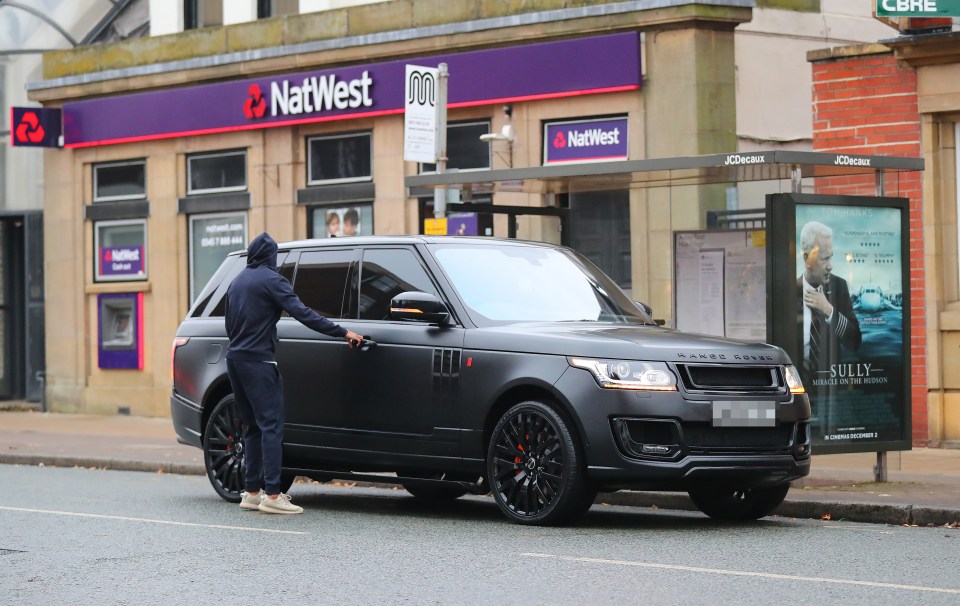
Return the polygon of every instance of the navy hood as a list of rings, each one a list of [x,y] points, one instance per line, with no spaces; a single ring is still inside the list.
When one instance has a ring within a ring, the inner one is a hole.
[[[278,245],[267,232],[263,232],[252,241],[248,247],[247,266],[252,267],[266,266],[272,268],[276,268]]]

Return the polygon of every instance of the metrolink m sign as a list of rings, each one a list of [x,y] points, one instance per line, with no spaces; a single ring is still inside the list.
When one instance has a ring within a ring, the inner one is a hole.
[[[933,17],[943,17],[960,16],[960,0],[876,0],[876,15],[881,16]]]

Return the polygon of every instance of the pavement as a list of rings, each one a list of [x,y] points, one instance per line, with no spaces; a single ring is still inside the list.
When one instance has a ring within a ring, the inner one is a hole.
[[[960,449],[915,448],[909,451],[888,453],[888,482],[874,483],[875,453],[831,455],[814,455],[811,474],[795,484],[775,514],[786,517],[822,519],[902,525],[960,527]],[[0,464],[57,466],[199,475],[204,475],[202,450],[178,443],[170,419],[127,416],[109,416],[37,412],[32,404],[0,402]],[[621,491],[598,496],[599,502],[617,505],[666,509],[695,510],[692,503],[684,493]]]

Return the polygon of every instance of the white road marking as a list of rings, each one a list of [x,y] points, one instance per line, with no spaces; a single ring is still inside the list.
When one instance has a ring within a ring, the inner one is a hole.
[[[103,519],[183,526],[235,530],[270,533],[300,535],[307,535],[307,532],[236,526],[182,522],[154,519],[107,515],[76,512],[49,510],[23,508],[0,506],[0,510],[31,513]]]
[[[706,568],[645,562],[614,560],[580,557],[574,557],[537,553],[522,553],[523,556],[572,562],[602,564],[700,573],[761,578],[793,581],[873,587],[877,588],[952,594],[960,594],[960,589],[955,589],[865,581],[800,576],[781,574]]]

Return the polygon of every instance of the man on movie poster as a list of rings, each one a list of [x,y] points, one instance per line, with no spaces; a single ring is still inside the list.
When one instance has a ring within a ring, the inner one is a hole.
[[[799,353],[794,359],[800,368],[813,408],[813,434],[815,441],[830,444],[900,440],[903,384],[903,291],[901,256],[901,211],[895,208],[825,205],[798,205],[796,209],[797,277],[798,300],[796,318]]]

